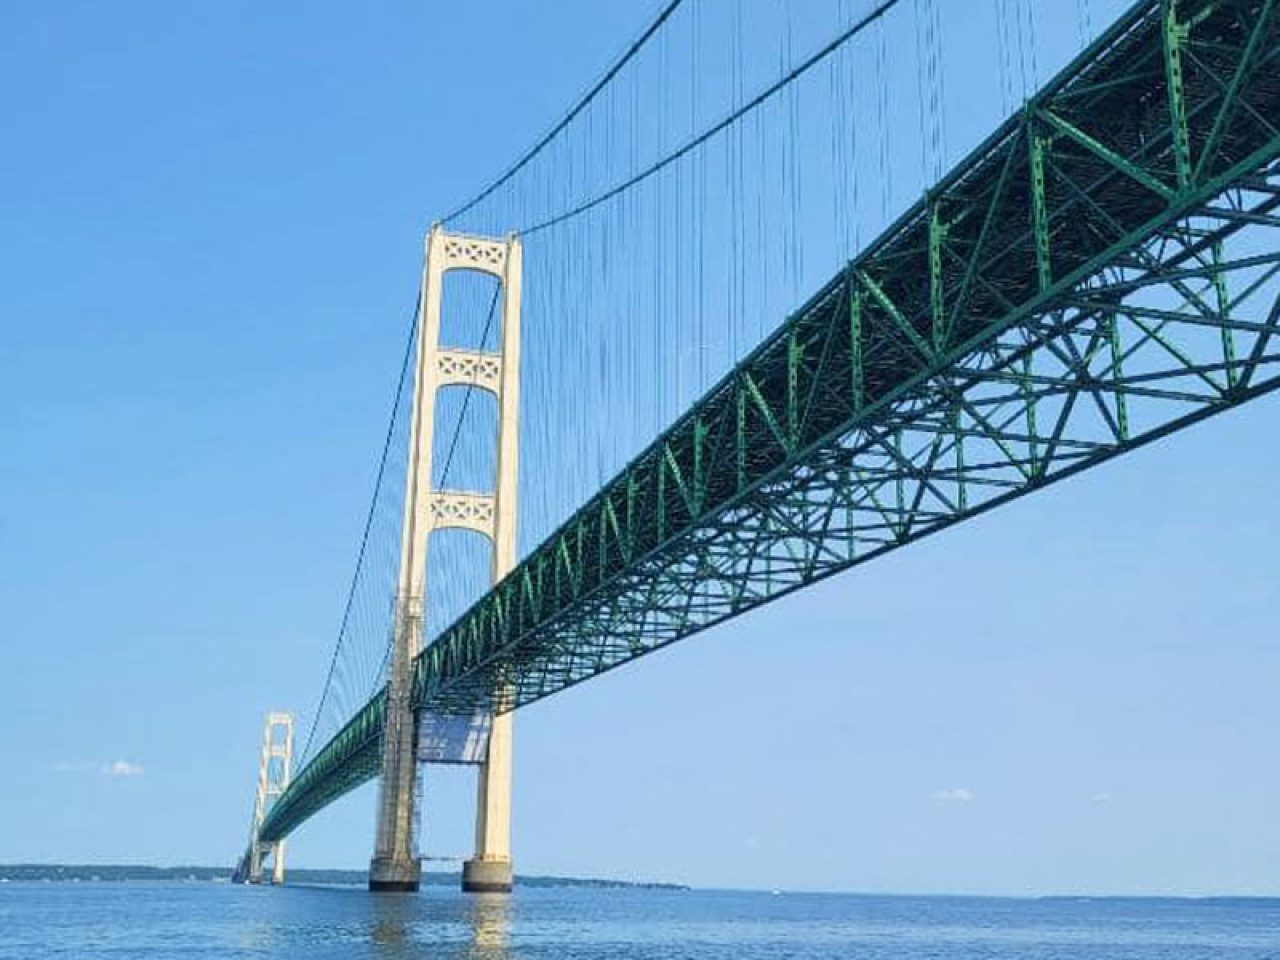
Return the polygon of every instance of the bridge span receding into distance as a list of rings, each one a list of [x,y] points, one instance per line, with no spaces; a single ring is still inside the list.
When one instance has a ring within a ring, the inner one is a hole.
[[[1275,0],[1140,0],[857,255],[533,551],[503,567],[492,588],[434,640],[417,648],[421,591],[405,580],[398,607],[403,663],[393,652],[390,680],[294,775],[256,827],[256,841],[276,845],[316,812],[386,770],[389,728],[403,743],[397,776],[412,779],[420,717],[500,717],[681,639],[1260,396],[1280,382],[1280,21]],[[435,230],[434,241],[517,250],[518,238],[460,237]],[[415,407],[440,381],[437,357],[415,377]],[[507,328],[518,330],[518,274],[502,274],[517,290]],[[440,277],[429,253],[423,304]],[[515,378],[518,334],[503,347]]]

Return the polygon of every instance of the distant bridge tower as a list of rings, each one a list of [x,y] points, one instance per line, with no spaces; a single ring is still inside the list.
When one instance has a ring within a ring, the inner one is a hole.
[[[517,435],[520,350],[521,242],[513,236],[503,240],[448,234],[437,223],[428,234],[419,308],[418,339],[395,630],[393,634],[385,708],[376,844],[370,870],[370,890],[415,891],[420,883],[415,800],[418,724],[412,700],[413,660],[421,648],[428,536],[435,530],[456,526],[484,534],[493,544],[491,576],[495,583],[514,566],[516,558]],[[497,474],[493,492],[434,490],[431,485],[436,392],[454,384],[493,392],[498,402]],[[505,892],[511,888],[510,821],[512,746],[511,713],[492,718],[478,779],[475,856],[464,864],[462,889],[477,892]],[[499,352],[446,348],[439,345],[444,274],[451,270],[474,270],[494,276],[502,286],[501,344]]]
[[[245,877],[250,883],[263,883],[265,861],[270,858],[272,865],[271,883],[283,884],[285,875],[285,839],[266,844],[258,839],[261,826],[272,801],[286,790],[290,781],[294,733],[292,713],[272,712],[267,714],[264,728],[255,805]]]

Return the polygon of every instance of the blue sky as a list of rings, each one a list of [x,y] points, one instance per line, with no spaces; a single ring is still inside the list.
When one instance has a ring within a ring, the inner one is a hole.
[[[541,131],[646,19],[652,4],[298,4],[15,1],[0,9],[0,91],[7,138],[0,170],[0,503],[0,861],[231,862],[245,838],[262,716],[268,708],[311,709],[337,624],[428,224]],[[1275,643],[1275,399],[1265,399],[524,711],[517,717],[516,857],[520,871],[645,877],[729,886],[961,892],[1280,892],[1279,646]],[[365,788],[307,824],[293,840],[293,863],[363,867],[371,851],[373,788]],[[426,853],[468,853],[471,782],[465,771],[429,771]]]

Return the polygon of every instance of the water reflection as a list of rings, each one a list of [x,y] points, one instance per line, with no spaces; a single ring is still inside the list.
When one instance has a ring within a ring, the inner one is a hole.
[[[701,891],[523,888],[515,897],[467,897],[452,888],[436,887],[416,895],[375,897],[357,887],[243,888],[225,884],[122,883],[110,884],[8,884],[0,894],[0,957],[39,960],[110,956],[140,960],[247,957],[257,960],[504,960],[649,960],[658,956],[686,960],[828,960],[835,957],[871,960],[1202,960],[1279,960],[1280,900],[1025,899],[877,897]]]
[[[464,957],[468,960],[506,960],[510,959],[511,900],[510,896],[481,894],[461,898],[438,898],[408,895],[385,895],[369,898],[373,913],[370,935],[374,955],[384,960],[414,960],[425,957],[439,958],[450,956]]]
[[[408,932],[415,915],[415,898],[405,895],[378,895],[370,898],[374,911],[371,939],[378,955],[390,958],[408,958],[412,953],[407,947],[409,937]]]
[[[509,955],[509,942],[511,897],[500,894],[479,894],[472,897],[469,912],[471,942],[468,957],[472,960],[505,960]]]

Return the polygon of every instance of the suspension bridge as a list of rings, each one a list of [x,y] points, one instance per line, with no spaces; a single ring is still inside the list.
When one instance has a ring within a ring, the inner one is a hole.
[[[478,765],[477,854],[463,873],[469,890],[509,889],[511,716],[519,708],[1262,395],[1280,382],[1280,31],[1275,0],[1140,0],[1094,31],[1098,1],[1076,0],[1079,40],[1046,72],[1048,18],[1074,5],[999,0],[992,6],[990,123],[957,141],[947,43],[959,5],[940,0],[839,5],[817,26],[770,8],[777,30],[751,24],[752,3],[726,4],[726,30],[711,22],[713,2],[669,3],[587,94],[498,180],[432,230],[374,498],[327,683],[296,773],[265,772],[285,752],[267,743],[244,875],[257,875],[297,826],[360,784],[381,777],[372,887],[410,890],[418,885],[416,779],[427,761]],[[920,181],[898,188],[900,103],[915,97]],[[427,568],[426,539],[452,531],[483,536],[489,564],[471,539]],[[450,300],[445,276],[461,270],[489,282]],[[447,343],[453,307],[470,318],[470,345]],[[472,436],[497,436],[491,453],[459,453]],[[782,45],[772,58],[753,55],[756,35]],[[475,428],[479,397],[488,397],[492,426]],[[380,528],[388,533],[383,567],[371,560]],[[538,471],[517,470],[517,452],[532,452]],[[666,93],[646,100],[646,81]]]

